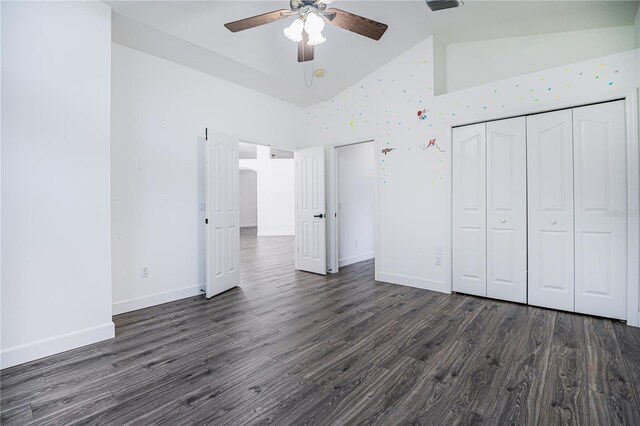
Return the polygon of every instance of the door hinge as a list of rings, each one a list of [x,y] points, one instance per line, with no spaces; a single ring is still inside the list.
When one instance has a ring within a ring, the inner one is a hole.
[[[205,224],[208,224],[208,218],[205,218]]]
[[[208,141],[208,128],[205,128],[205,141]]]

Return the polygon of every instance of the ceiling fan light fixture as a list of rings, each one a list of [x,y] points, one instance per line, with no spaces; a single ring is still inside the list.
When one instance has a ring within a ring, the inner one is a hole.
[[[319,33],[323,30],[325,25],[324,20],[314,13],[308,13],[304,24],[304,28],[306,32],[310,35],[313,33]]]
[[[304,25],[304,29],[308,35],[308,40],[307,44],[310,46],[318,45],[323,43],[327,40],[322,36],[322,31],[325,25],[324,20],[314,13],[309,13],[306,18]]]
[[[321,44],[325,42],[327,40],[323,36],[321,32],[316,32],[309,34],[307,45],[308,44],[309,46],[313,46]]]
[[[283,31],[286,37],[295,42],[300,42],[302,39],[302,32],[305,25],[301,19],[297,18]]]

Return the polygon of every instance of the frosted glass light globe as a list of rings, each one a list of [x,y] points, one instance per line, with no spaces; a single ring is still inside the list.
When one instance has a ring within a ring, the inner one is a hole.
[[[286,37],[295,42],[298,42],[302,40],[302,32],[305,25],[301,19],[297,18],[283,31]]]
[[[304,29],[307,33],[309,37],[307,44],[311,46],[320,44],[326,41],[321,32],[324,28],[325,25],[324,20],[317,15],[313,13],[308,13],[304,26]]]

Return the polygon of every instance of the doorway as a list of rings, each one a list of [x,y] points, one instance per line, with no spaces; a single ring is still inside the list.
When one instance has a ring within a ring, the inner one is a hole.
[[[264,265],[276,262],[284,267],[289,263],[293,271],[295,257],[293,251],[295,241],[294,156],[292,151],[241,141],[234,137],[213,131],[206,139],[206,230],[206,296],[210,297],[251,280],[250,273],[264,273]]]
[[[240,228],[257,228],[257,171],[249,168],[240,167],[239,174],[239,206]]]
[[[376,250],[376,211],[376,189],[377,179],[375,145],[373,140],[365,141],[334,146],[332,150],[331,168],[333,181],[331,185],[332,193],[330,197],[332,216],[330,223],[329,264],[330,272],[338,272],[340,268],[356,263],[370,260],[375,262]]]
[[[294,256],[293,252],[295,227],[294,222],[294,176],[293,151],[243,141],[239,141],[239,189],[240,245],[240,283],[255,282],[260,275],[265,273],[265,265],[277,265],[280,269],[294,269]]]

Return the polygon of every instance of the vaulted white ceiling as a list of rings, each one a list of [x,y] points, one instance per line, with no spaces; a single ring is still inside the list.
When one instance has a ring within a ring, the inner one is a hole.
[[[288,8],[288,1],[236,1],[108,1],[113,10],[113,41],[174,61],[299,105],[306,106],[332,97],[429,36],[434,35],[446,44],[469,41],[627,25],[633,24],[638,8],[638,1],[466,1],[462,7],[432,13],[422,0],[396,1],[337,1],[331,5],[390,25],[386,34],[377,42],[329,25],[323,33],[328,41],[316,48],[315,63],[297,63],[297,45],[284,37],[282,31],[293,18],[233,34],[224,27],[224,23],[278,9]],[[305,71],[308,82],[314,66],[325,70],[325,77],[314,81],[311,89],[305,86]]]

